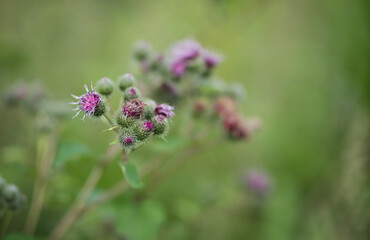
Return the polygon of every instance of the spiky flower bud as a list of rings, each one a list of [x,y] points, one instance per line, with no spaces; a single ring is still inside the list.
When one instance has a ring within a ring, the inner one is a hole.
[[[152,49],[151,44],[147,42],[142,40],[138,42],[137,42],[134,48],[134,56],[137,60],[142,61],[146,59],[150,56]]]
[[[125,117],[140,118],[144,111],[145,102],[144,104],[141,100],[135,99],[133,99],[129,101],[123,106],[123,114]]]
[[[127,101],[134,99],[136,99],[140,98],[141,94],[139,89],[135,87],[130,87],[126,89],[124,95],[124,99]]]
[[[139,142],[136,135],[131,128],[122,128],[118,136],[118,140],[122,147],[126,150],[130,150],[134,148]]]
[[[105,96],[110,96],[108,95],[112,94],[114,88],[114,84],[112,80],[107,77],[105,77],[101,79],[97,82],[97,89],[98,93],[99,93]]]
[[[154,128],[154,123],[148,120],[144,121],[139,124],[134,128],[134,132],[139,140],[143,141],[144,140],[148,139],[148,137],[152,135],[152,131]]]
[[[162,115],[156,115],[153,122],[154,123],[154,127],[153,131],[155,135],[162,137],[165,137],[163,136],[167,135],[169,129],[169,125],[168,121],[166,117]]]
[[[125,91],[126,89],[135,85],[136,84],[136,80],[131,74],[127,73],[118,78],[118,86],[121,91]]]
[[[156,105],[155,101],[154,101],[150,99],[146,99],[142,101],[145,103],[143,116],[145,120],[146,119],[150,119],[154,116],[154,112],[156,107]]]
[[[74,111],[78,111],[76,115],[72,118],[76,117],[82,110],[85,113],[83,119],[87,116],[89,117],[94,116],[94,117],[98,117],[104,114],[106,109],[105,106],[104,101],[100,95],[94,90],[96,89],[92,87],[92,91],[90,92],[86,84],[85,83],[85,88],[87,92],[86,94],[82,95],[79,97],[72,94],[71,96],[78,100],[77,102],[71,102],[70,104],[78,105],[76,109],[74,109]]]
[[[115,114],[115,120],[116,124],[122,127],[123,128],[128,128],[133,126],[135,122],[135,119],[131,117],[128,117],[124,115],[123,114],[121,111]]]

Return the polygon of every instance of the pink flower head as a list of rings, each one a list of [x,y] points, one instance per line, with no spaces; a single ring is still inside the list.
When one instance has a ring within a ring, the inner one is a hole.
[[[134,141],[132,137],[130,136],[126,136],[123,140],[124,144],[128,146],[133,144],[133,140]]]
[[[75,102],[71,102],[70,104],[78,105],[74,111],[78,111],[76,115],[72,118],[74,118],[82,111],[85,113],[83,117],[83,120],[86,116],[90,117],[95,114],[95,113],[99,108],[101,104],[103,104],[104,100],[101,97],[95,90],[95,89],[91,84],[91,93],[89,90],[86,84],[84,86],[86,90],[87,93],[80,96],[79,97],[72,94],[70,95],[79,101]]]
[[[143,115],[145,103],[137,99],[132,99],[125,104],[123,108],[123,114],[127,117],[137,117],[141,118],[142,113]]]
[[[185,63],[181,61],[177,62],[175,62],[170,65],[170,70],[172,74],[176,77],[180,77],[184,75],[186,70],[186,63]]]
[[[158,105],[155,109],[155,114],[157,115],[161,115],[165,117],[166,118],[171,118],[175,115],[173,111],[174,109],[175,108],[171,106],[165,103],[163,104]]]
[[[144,122],[142,126],[143,128],[144,129],[149,132],[154,128],[154,126],[153,122],[152,122],[148,120]]]
[[[246,184],[249,189],[253,192],[257,194],[262,196],[267,194],[270,189],[271,185],[269,177],[263,172],[261,171],[253,170],[249,172],[246,177]]]
[[[201,56],[204,61],[205,64],[208,69],[210,69],[216,66],[222,62],[223,60],[222,55],[219,54],[215,52],[212,52],[206,49],[202,49]]]
[[[183,62],[188,61],[194,59],[199,55],[201,51],[201,47],[200,43],[193,39],[186,39],[179,42],[172,47],[171,55],[172,55],[173,62]]]

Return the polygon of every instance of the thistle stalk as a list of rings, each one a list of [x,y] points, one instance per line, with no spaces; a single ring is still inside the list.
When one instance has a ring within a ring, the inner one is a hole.
[[[49,173],[56,153],[57,137],[55,131],[48,136],[41,136],[39,142],[37,149],[37,159],[38,163],[37,172],[37,178],[34,184],[34,189],[29,213],[26,222],[25,228],[25,232],[30,235],[33,235],[37,225],[42,207],[44,200],[46,185]]]
[[[59,223],[52,232],[48,239],[49,240],[57,240],[61,239],[71,226],[81,213],[85,206],[89,198],[96,186],[101,177],[103,172],[105,168],[114,158],[120,149],[115,145],[111,145],[108,149],[106,153],[96,166],[94,167],[82,188],[81,189],[77,197],[72,205],[68,210]]]

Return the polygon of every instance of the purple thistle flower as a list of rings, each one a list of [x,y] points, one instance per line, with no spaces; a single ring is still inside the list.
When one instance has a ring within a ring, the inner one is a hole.
[[[154,126],[153,122],[152,122],[148,120],[144,122],[142,126],[145,130],[149,132],[150,131],[154,128]]]
[[[205,64],[206,65],[208,69],[210,69],[216,66],[222,62],[223,60],[223,56],[215,52],[212,52],[206,49],[202,49],[201,54],[202,59],[204,60]]]
[[[146,104],[141,101],[137,99],[133,99],[127,102],[126,103],[123,108],[123,114],[127,117],[138,117],[140,118],[144,111],[144,107]]]
[[[134,140],[133,139],[131,136],[126,136],[123,140],[125,145],[130,146],[128,145],[132,145]]]
[[[261,171],[253,170],[249,172],[246,177],[246,184],[250,190],[260,196],[265,196],[268,192],[270,189],[271,184],[270,181],[269,177],[263,172]]]
[[[181,61],[177,62],[173,62],[170,66],[170,70],[172,74],[176,77],[180,77],[184,75],[186,70],[186,63],[185,63]]]
[[[173,62],[181,62],[188,61],[194,59],[199,55],[201,51],[201,47],[200,43],[193,39],[189,38],[181,41],[176,44],[172,47],[171,53]]]
[[[77,114],[72,118],[75,118],[82,110],[84,113],[84,115],[82,119],[83,121],[86,116],[91,117],[91,115],[96,115],[97,111],[97,110],[101,109],[101,105],[105,102],[97,92],[91,83],[91,93],[89,90],[86,84],[84,86],[86,90],[87,93],[80,96],[79,97],[75,95],[71,94],[71,96],[78,100],[77,102],[72,102],[69,104],[78,105],[75,109],[72,110],[77,111]]]
[[[167,118],[171,118],[175,115],[174,111],[173,113],[174,107],[168,105],[168,104],[165,103],[163,104],[158,105],[155,109],[155,114],[157,115],[161,115]]]

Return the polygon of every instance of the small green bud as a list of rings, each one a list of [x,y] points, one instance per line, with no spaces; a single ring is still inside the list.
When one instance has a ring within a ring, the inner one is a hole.
[[[156,106],[156,102],[150,99],[146,99],[142,101],[147,105],[145,105],[144,108],[143,118],[146,119],[152,119],[150,118],[154,117],[154,113]]]
[[[131,87],[126,89],[124,95],[124,99],[127,101],[134,99],[139,99],[141,95],[140,90],[138,88],[134,87]]]
[[[106,109],[104,102],[100,102],[97,106],[93,114],[94,114],[95,117],[99,117],[103,115],[105,113]]]
[[[136,84],[136,80],[131,74],[127,73],[128,74],[123,75],[118,78],[118,86],[121,91],[125,91],[126,89],[135,85]]]
[[[137,42],[134,48],[134,56],[137,60],[141,61],[145,60],[150,56],[152,49],[151,44],[145,41],[140,41],[138,42]]]
[[[105,96],[109,96],[113,92],[114,88],[114,84],[112,80],[106,77],[104,77],[98,81],[96,86],[97,92]]]
[[[8,204],[13,202],[14,201],[18,198],[19,192],[18,188],[14,185],[12,184],[8,184],[3,191],[3,197],[4,201]]]
[[[115,120],[117,124],[118,125],[122,127],[123,128],[128,128],[133,126],[135,122],[135,119],[131,117],[127,117],[123,115],[121,111],[120,111],[115,114]]]

